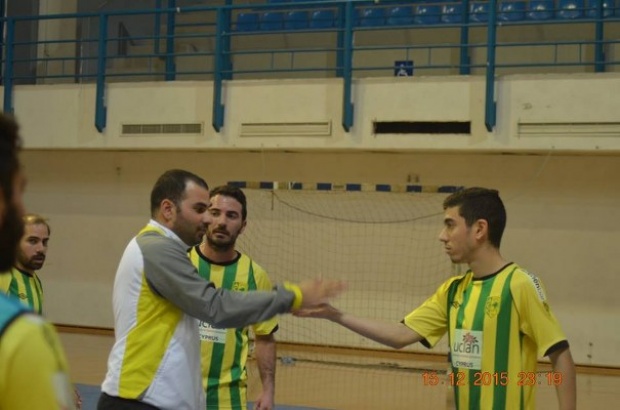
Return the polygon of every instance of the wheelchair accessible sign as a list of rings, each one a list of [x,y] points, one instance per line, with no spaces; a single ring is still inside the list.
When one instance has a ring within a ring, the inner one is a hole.
[[[400,61],[395,61],[394,68],[394,77],[408,77],[413,76],[414,64],[412,60],[402,60]]]

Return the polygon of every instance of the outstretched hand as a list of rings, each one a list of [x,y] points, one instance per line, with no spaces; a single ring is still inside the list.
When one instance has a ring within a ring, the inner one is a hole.
[[[303,308],[292,313],[297,317],[312,318],[317,318],[333,320],[340,315],[341,315],[341,311],[327,303],[322,304],[314,307]]]
[[[314,307],[326,303],[331,299],[337,296],[346,289],[346,285],[343,281],[320,279],[315,279],[303,281],[298,285],[303,295],[300,309]]]

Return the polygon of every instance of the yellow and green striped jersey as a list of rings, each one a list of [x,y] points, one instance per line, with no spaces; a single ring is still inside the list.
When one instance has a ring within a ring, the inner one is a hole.
[[[31,275],[14,267],[10,272],[0,274],[0,291],[18,299],[25,305],[29,307],[38,314],[42,314],[43,306],[43,293],[41,281],[35,273]]]
[[[247,377],[246,364],[249,348],[248,327],[233,329],[223,329],[214,327],[201,320],[199,327],[201,342],[201,353],[203,384],[206,395],[206,409],[246,409],[246,383]],[[234,260],[226,264],[216,264],[205,257],[196,245],[190,252],[190,259],[197,269],[200,276],[213,283],[218,288],[228,289],[242,292],[256,290],[272,290],[272,285],[265,271],[246,255],[241,254]],[[277,317],[251,326],[255,335],[268,335],[274,332],[278,327]]]
[[[479,279],[474,278],[471,270],[462,276],[452,278],[439,287],[436,293],[415,310],[405,317],[404,324],[424,337],[423,344],[429,347],[434,346],[447,331],[449,338],[450,354],[453,374],[448,379],[454,387],[457,409],[535,409],[535,383],[530,383],[536,371],[537,358],[548,354],[550,349],[567,342],[558,322],[548,306],[543,285],[537,277],[511,263],[496,273]]]

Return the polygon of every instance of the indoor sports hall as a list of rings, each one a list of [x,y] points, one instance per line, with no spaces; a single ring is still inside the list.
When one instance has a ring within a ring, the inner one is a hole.
[[[127,243],[149,220],[149,194],[156,178],[167,169],[183,168],[202,176],[213,187],[230,182],[242,188],[248,199],[248,223],[237,245],[265,268],[274,283],[321,277],[346,280],[349,288],[332,304],[357,315],[398,323],[450,277],[466,273],[467,266],[452,264],[438,238],[443,225],[443,200],[462,187],[482,186],[499,190],[509,215],[500,251],[507,260],[514,261],[542,280],[550,307],[566,334],[577,370],[577,409],[613,409],[620,398],[620,270],[617,263],[620,217],[620,3],[616,0],[371,1],[317,0],[22,0],[2,2],[2,111],[16,115],[24,139],[21,157],[28,180],[25,196],[27,210],[47,216],[52,229],[47,262],[39,273],[45,294],[45,317],[57,326],[85,410],[95,410],[113,338],[112,288],[117,265]],[[277,333],[276,410],[455,409],[446,337],[430,350],[418,343],[399,350],[380,345],[326,320],[281,316]],[[542,357],[536,374],[522,376],[536,385],[536,409],[557,409],[556,386],[563,382]],[[255,360],[249,359],[248,400],[252,401],[261,389]]]

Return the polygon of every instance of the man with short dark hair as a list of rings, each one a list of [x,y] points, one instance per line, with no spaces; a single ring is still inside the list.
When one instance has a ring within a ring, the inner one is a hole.
[[[342,282],[317,280],[303,282],[298,285],[284,283],[273,291],[237,292],[215,288],[214,284],[201,278],[187,256],[188,248],[201,242],[212,219],[208,211],[210,202],[208,185],[203,179],[187,171],[175,169],[166,172],[156,181],[151,194],[151,220],[127,246],[118,267],[114,284],[113,299],[116,339],[108,360],[108,371],[102,386],[102,393],[98,405],[98,410],[148,409],[193,410],[203,408],[205,401],[200,374],[200,343],[198,331],[198,319],[222,328],[243,327],[304,306],[314,306],[341,292],[343,286]]]
[[[271,282],[265,270],[247,255],[239,252],[235,249],[237,237],[245,230],[247,222],[247,200],[243,191],[236,186],[225,185],[217,187],[210,191],[210,204],[209,211],[212,221],[208,228],[203,242],[190,250],[190,258],[200,276],[222,288],[243,292],[258,290],[268,290],[272,288]],[[202,378],[206,396],[206,410],[247,410],[247,373],[246,364],[249,353],[249,327],[220,328],[201,321],[199,329],[201,340]],[[262,385],[262,392],[254,402],[254,410],[271,410],[274,406],[276,358],[276,344],[274,334],[278,328],[278,321],[275,317],[251,326],[254,337],[254,354]]]
[[[466,273],[444,282],[434,294],[399,323],[389,323],[353,316],[329,305],[299,313],[304,316],[326,318],[372,340],[394,348],[401,348],[420,341],[425,347],[432,347],[447,333],[449,342],[452,371],[447,381],[454,389],[457,409],[535,409],[535,388],[538,383],[536,369],[538,356],[548,356],[552,362],[553,372],[549,374],[555,383],[560,410],[574,410],[576,406],[576,383],[575,368],[567,340],[557,320],[550,310],[544,288],[539,278],[514,263],[503,259],[499,249],[506,222],[506,212],[498,191],[484,188],[468,188],[450,195],[444,202],[444,225],[439,238],[452,262],[468,264],[469,269]]]

